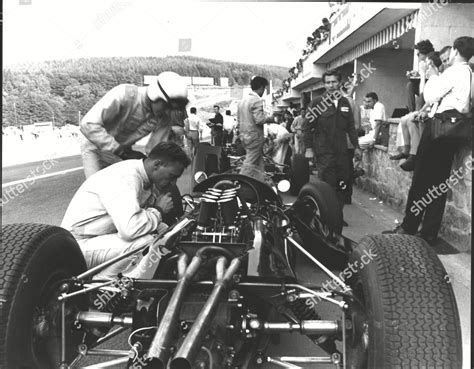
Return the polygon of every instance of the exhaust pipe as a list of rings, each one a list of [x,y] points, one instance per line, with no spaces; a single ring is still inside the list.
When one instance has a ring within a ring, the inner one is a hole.
[[[170,369],[191,369],[194,361],[200,349],[202,340],[209,328],[213,318],[214,318],[218,305],[221,298],[227,290],[228,286],[232,280],[233,275],[237,272],[241,264],[241,258],[234,258],[221,279],[217,279],[213,291],[199,314],[191,329],[185,338],[174,358],[170,364]]]
[[[148,355],[150,362],[148,366],[152,368],[163,369],[170,355],[170,347],[172,339],[175,334],[181,305],[188,287],[192,279],[198,270],[202,262],[202,258],[196,255],[183,273],[184,264],[186,257],[181,256],[179,259],[179,269],[181,277],[178,282],[157,331],[149,348]]]
[[[155,369],[164,369],[171,353],[171,345],[173,338],[177,332],[178,321],[181,305],[188,288],[201,265],[205,254],[211,252],[222,254],[229,259],[233,257],[232,253],[228,250],[221,247],[211,246],[207,246],[198,250],[187,268],[186,265],[188,259],[186,255],[182,254],[178,260],[178,282],[155,335],[149,348],[147,356],[149,361],[147,367]],[[225,268],[225,264],[223,265],[219,259],[216,267],[219,276],[219,270]],[[221,276],[224,273],[220,272]]]

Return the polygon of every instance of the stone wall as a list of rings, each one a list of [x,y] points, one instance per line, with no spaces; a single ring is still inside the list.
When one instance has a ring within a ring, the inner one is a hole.
[[[363,163],[366,174],[356,181],[358,186],[376,195],[386,203],[404,213],[408,193],[412,178],[412,172],[405,172],[399,166],[400,162],[389,160],[389,155],[397,153],[396,141],[398,124],[398,120],[391,118],[389,148],[378,146],[363,153]],[[466,147],[459,150],[453,163],[453,170],[462,173],[458,182],[448,190],[448,198],[440,232],[440,236],[461,251],[471,251],[471,223],[472,157],[472,151],[470,147]]]

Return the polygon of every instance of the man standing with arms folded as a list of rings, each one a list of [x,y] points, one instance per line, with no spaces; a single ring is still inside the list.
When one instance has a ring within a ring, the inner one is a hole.
[[[223,121],[224,123],[223,117],[220,113],[220,107],[217,105],[214,106],[215,117],[208,120],[211,122],[210,126],[212,130],[212,135],[215,147],[216,146],[222,146],[223,136]]]
[[[262,97],[265,90],[269,83],[267,79],[263,77],[257,76],[251,80],[251,87],[252,91],[238,103],[237,120],[240,134],[240,138],[243,146],[246,151],[246,156],[241,168],[240,173],[257,179],[264,182],[264,161],[263,154],[264,136],[263,127],[266,119],[266,115],[264,109],[264,103]]]
[[[306,111],[305,107],[302,107],[299,116],[295,118],[291,125],[291,130],[295,135],[295,154],[304,154],[306,150],[304,143],[303,136],[303,132],[306,119],[305,120]]]
[[[311,103],[306,116],[309,122],[309,131],[307,130],[305,136],[305,146],[313,148],[319,178],[333,187],[337,194],[341,209],[344,204],[342,191],[346,188],[349,178],[348,151],[346,133],[348,134],[350,141],[354,147],[355,156],[360,157],[361,153],[354,121],[354,117],[349,102],[343,95],[340,89],[342,77],[339,71],[331,70],[324,73],[322,78],[326,89],[324,94],[315,98]]]
[[[469,135],[463,139],[446,136],[435,137],[433,126],[436,119],[440,120],[447,125],[460,119],[472,123],[471,103],[472,73],[468,62],[474,54],[474,38],[465,36],[456,39],[450,53],[450,59],[452,66],[446,69],[436,82],[436,86],[430,89],[429,101],[440,101],[433,118],[426,121],[417,152],[417,157],[411,186],[409,191],[405,213],[402,224],[393,230],[382,233],[393,233],[418,235],[431,245],[435,245],[441,224],[447,197],[447,185],[450,181],[451,168],[456,151],[472,138]],[[430,193],[432,198],[430,203],[425,204],[423,198]],[[425,117],[427,113],[420,113],[421,120]],[[425,205],[422,209],[417,205],[421,203]],[[417,233],[421,223],[421,231]]]
[[[81,152],[86,178],[98,171],[110,165],[125,159],[135,159],[145,157],[142,153],[131,150],[132,145],[142,138],[152,133],[150,140],[146,148],[147,153],[159,142],[167,141],[173,125],[183,121],[186,116],[187,94],[187,85],[184,79],[174,72],[163,72],[158,76],[156,81],[145,87],[139,87],[129,84],[122,84],[112,89],[97,102],[83,118],[80,123],[81,139]]]

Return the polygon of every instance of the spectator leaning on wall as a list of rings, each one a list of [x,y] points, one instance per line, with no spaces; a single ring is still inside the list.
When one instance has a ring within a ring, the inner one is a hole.
[[[465,36],[455,39],[450,54],[452,65],[440,76],[430,99],[440,101],[433,118],[428,118],[419,144],[412,182],[409,192],[405,212],[405,216],[401,225],[393,230],[383,232],[387,233],[416,234],[421,223],[421,229],[418,235],[427,241],[431,246],[435,244],[442,221],[449,185],[452,181],[451,170],[454,156],[458,149],[470,141],[470,126],[472,122],[472,103],[471,99],[472,75],[468,62],[474,54],[474,38]],[[465,137],[437,134],[441,125],[446,124],[448,128],[453,121],[466,123],[467,128]],[[425,117],[426,113],[420,113],[420,120]]]
[[[420,84],[426,77],[424,73],[426,71],[425,62],[426,57],[429,53],[434,51],[434,48],[432,44],[429,40],[422,40],[415,45],[415,49],[419,60],[418,71],[413,71],[407,72],[407,77],[410,79],[406,86],[408,95],[408,110],[411,112],[417,110],[417,106],[420,107],[424,104],[420,90]],[[418,95],[420,100],[419,104],[416,103],[416,95]]]

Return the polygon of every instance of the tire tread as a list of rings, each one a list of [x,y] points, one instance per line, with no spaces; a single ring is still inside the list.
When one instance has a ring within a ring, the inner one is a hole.
[[[385,339],[383,351],[385,352],[383,363],[376,363],[376,367],[395,368],[462,368],[462,356],[461,333],[458,312],[453,290],[441,261],[431,247],[419,238],[405,235],[371,235],[364,238],[355,250],[359,258],[364,251],[370,250],[377,255],[370,263],[375,263],[376,272],[379,277],[378,281],[383,312],[383,326]]]

